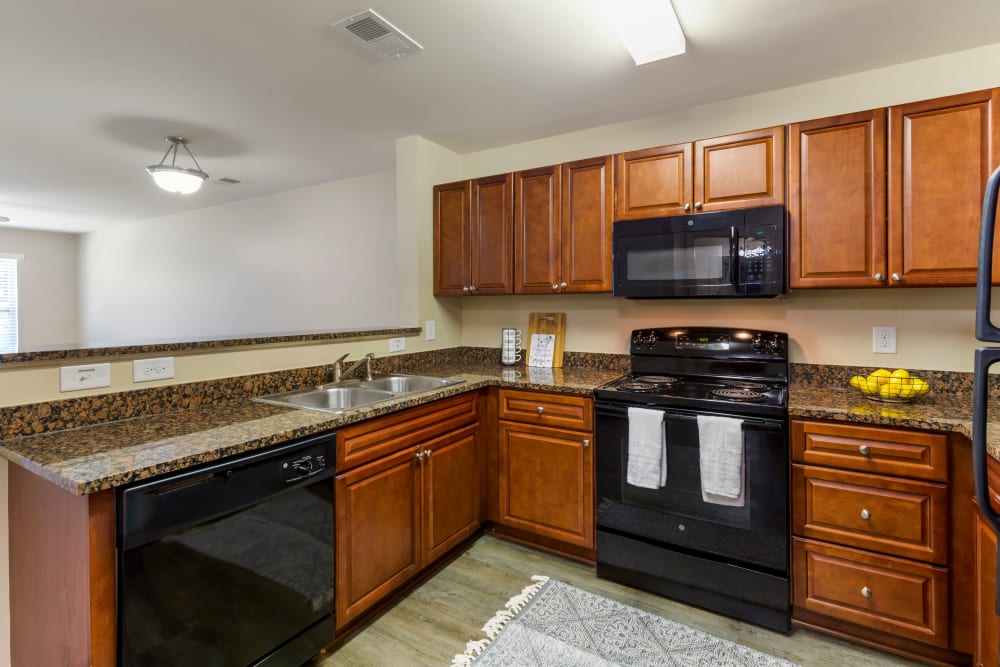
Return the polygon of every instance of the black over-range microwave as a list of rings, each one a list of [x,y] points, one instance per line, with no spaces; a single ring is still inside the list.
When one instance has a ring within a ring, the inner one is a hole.
[[[629,298],[775,297],[786,293],[786,215],[783,205],[645,219],[616,221],[613,226],[613,295]]]

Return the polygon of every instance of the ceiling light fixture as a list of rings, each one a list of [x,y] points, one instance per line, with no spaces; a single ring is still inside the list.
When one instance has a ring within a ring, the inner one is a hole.
[[[641,65],[651,62],[683,54],[686,50],[686,40],[670,0],[600,0],[599,4],[606,20],[613,26],[637,65]]]
[[[169,136],[165,139],[170,145],[159,164],[147,166],[146,170],[153,178],[154,182],[161,188],[167,191],[180,194],[189,194],[198,191],[209,176],[202,170],[188,147],[188,140],[178,136]],[[176,165],[177,152],[182,146],[195,165],[195,169],[183,167]],[[170,156],[170,164],[166,163]]]

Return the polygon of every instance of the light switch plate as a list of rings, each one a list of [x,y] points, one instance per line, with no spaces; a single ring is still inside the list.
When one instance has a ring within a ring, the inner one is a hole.
[[[94,364],[60,367],[60,391],[66,392],[110,386],[110,363],[105,363]]]
[[[133,382],[145,382],[154,380],[174,378],[174,357],[159,358],[138,360],[133,361]]]

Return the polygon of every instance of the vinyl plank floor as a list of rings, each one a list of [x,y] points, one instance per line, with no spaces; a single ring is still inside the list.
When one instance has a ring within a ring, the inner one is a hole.
[[[333,653],[314,660],[312,667],[399,667],[448,666],[455,654],[464,651],[466,641],[485,637],[480,627],[510,598],[530,583],[533,574],[545,575],[704,631],[787,659],[807,667],[871,667],[914,666],[918,663],[842,642],[807,630],[796,629],[788,636],[598,578],[591,567],[486,535],[446,567]]]

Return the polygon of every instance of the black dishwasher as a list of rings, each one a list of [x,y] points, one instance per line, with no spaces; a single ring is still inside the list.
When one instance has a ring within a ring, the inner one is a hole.
[[[334,640],[334,490],[335,434],[324,434],[126,487],[118,491],[118,556],[119,664],[125,667],[183,665],[242,667],[250,665],[299,666]]]

